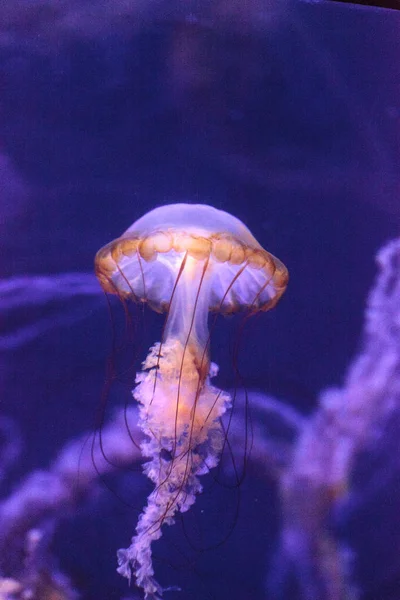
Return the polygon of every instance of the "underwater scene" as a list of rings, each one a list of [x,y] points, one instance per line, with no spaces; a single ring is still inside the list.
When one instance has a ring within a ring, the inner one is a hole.
[[[0,10],[0,600],[400,600],[400,17],[399,11],[327,1],[261,0],[171,1],[162,0],[6,0]]]

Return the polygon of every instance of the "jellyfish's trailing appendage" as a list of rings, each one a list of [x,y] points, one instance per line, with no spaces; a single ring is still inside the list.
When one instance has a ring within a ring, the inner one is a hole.
[[[161,341],[153,346],[143,364],[143,370],[137,374],[133,395],[140,405],[139,426],[147,437],[141,445],[143,456],[147,458],[143,471],[156,484],[141,515],[130,548],[118,551],[119,572],[130,579],[133,574],[137,585],[143,589],[146,600],[158,600],[164,591],[154,578],[151,544],[160,537],[163,523],[172,524],[177,511],[186,512],[202,489],[199,477],[217,465],[224,443],[224,432],[220,419],[230,405],[230,396],[212,385],[211,380],[219,369],[209,360],[208,312],[212,311],[230,314],[247,308],[250,312],[265,311],[275,306],[289,282],[287,269],[280,261],[262,248],[242,222],[227,213],[206,205],[175,204],[157,208],[136,221],[123,235],[100,250],[95,259],[96,274],[104,290],[138,302],[147,302],[155,311],[167,313]]]

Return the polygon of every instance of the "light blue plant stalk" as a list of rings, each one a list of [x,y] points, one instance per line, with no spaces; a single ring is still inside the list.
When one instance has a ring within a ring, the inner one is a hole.
[[[350,366],[342,388],[327,390],[321,394],[318,409],[304,427],[296,445],[292,460],[280,482],[283,522],[279,551],[269,579],[270,595],[274,598],[285,598],[285,586],[290,576],[296,580],[302,599],[307,600],[347,600],[357,598],[359,593],[349,582],[348,552],[335,539],[329,528],[329,519],[332,509],[339,500],[343,501],[351,492],[350,479],[355,461],[361,451],[381,436],[385,424],[392,414],[400,408],[400,238],[387,244],[376,256],[380,270],[366,306],[362,349]]]

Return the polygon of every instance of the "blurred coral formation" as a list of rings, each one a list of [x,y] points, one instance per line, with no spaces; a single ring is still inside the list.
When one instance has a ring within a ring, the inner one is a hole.
[[[368,458],[382,442],[388,425],[400,409],[400,239],[388,243],[378,254],[379,273],[367,303],[361,351],[350,365],[342,388],[321,392],[316,411],[308,418],[301,417],[285,403],[261,394],[250,394],[250,403],[254,411],[254,439],[250,458],[263,473],[279,482],[282,521],[279,546],[272,566],[268,567],[268,598],[293,597],[290,586],[295,582],[298,597],[304,600],[354,599],[359,597],[353,570],[355,552],[351,539],[343,540],[332,525],[332,516],[345,510],[346,505],[362,502],[352,481],[357,462]],[[79,597],[66,576],[59,572],[56,557],[51,555],[52,536],[62,520],[87,500],[93,486],[97,485],[103,474],[140,461],[140,454],[131,437],[139,434],[134,429],[136,409],[121,409],[99,434],[87,433],[65,445],[46,471],[36,470],[26,476],[0,504],[0,599],[7,600],[27,599],[50,600],[73,599]],[[45,304],[49,297],[57,298],[63,289],[66,300],[75,294],[92,296],[96,294],[91,275],[64,274],[53,278],[31,278],[2,281],[2,310],[24,308],[24,303]],[[15,424],[3,417],[0,425],[2,438],[1,472],[3,479],[18,459],[21,449],[21,441]],[[11,339],[10,348],[32,341],[32,335],[42,333],[42,325],[26,334],[18,331]],[[242,445],[245,428],[238,413],[232,425],[234,447]],[[6,336],[1,342],[4,351],[10,338]],[[55,320],[47,327],[64,326]],[[107,461],[102,451],[103,445],[108,448]],[[381,470],[391,469],[390,464],[383,464]],[[244,394],[239,393],[238,398],[243,403]],[[24,284],[29,293],[21,293]],[[20,291],[16,296],[6,291]]]
[[[353,496],[352,475],[357,458],[365,451],[371,451],[375,443],[380,443],[390,422],[399,411],[400,403],[400,238],[387,244],[376,256],[380,272],[367,302],[363,336],[362,350],[349,367],[343,388],[327,390],[321,393],[316,412],[302,428],[293,451],[293,456],[280,481],[283,519],[278,563],[279,567],[271,579],[273,590],[282,590],[284,580],[290,570],[294,572],[303,598],[309,600],[345,598],[350,599],[359,597],[349,580],[349,558],[351,554],[335,537],[328,527],[329,517],[338,505],[346,503]]]

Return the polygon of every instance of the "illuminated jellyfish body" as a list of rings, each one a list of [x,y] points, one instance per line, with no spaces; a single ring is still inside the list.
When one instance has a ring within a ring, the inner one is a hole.
[[[100,250],[95,259],[96,274],[104,290],[138,302],[147,302],[155,311],[167,313],[161,341],[153,346],[143,364],[143,370],[137,374],[133,395],[139,404],[139,425],[146,436],[140,447],[145,458],[144,472],[156,484],[140,517],[129,548],[118,551],[119,573],[130,579],[133,574],[137,585],[143,589],[146,600],[157,600],[164,591],[154,578],[151,543],[161,537],[162,524],[173,524],[175,512],[186,512],[202,489],[199,477],[218,464],[224,441],[224,433],[220,419],[231,403],[231,397],[211,384],[212,377],[216,375],[218,367],[210,362],[208,318],[209,311],[231,314],[240,310],[264,311],[274,307],[285,290],[288,279],[287,269],[279,260],[263,249],[241,221],[227,213],[206,205],[175,204],[157,208],[136,221],[123,235]]]

